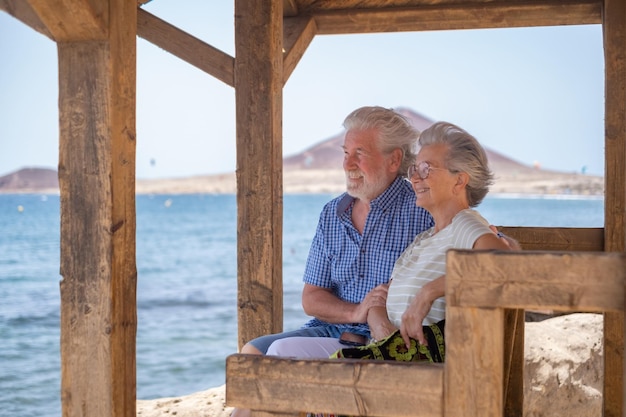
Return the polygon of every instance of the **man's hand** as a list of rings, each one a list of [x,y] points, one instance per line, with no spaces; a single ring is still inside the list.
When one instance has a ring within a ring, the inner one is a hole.
[[[511,250],[521,250],[521,246],[518,241],[510,237],[505,235],[497,230],[497,229],[494,225],[490,225],[489,227]]]
[[[309,284],[305,284],[302,295],[302,303],[304,311],[307,315],[312,316],[329,323],[366,323],[369,309],[373,307],[385,307],[386,303],[388,284],[383,284],[376,287],[369,292],[359,304],[352,303],[339,299],[330,289],[314,286]]]

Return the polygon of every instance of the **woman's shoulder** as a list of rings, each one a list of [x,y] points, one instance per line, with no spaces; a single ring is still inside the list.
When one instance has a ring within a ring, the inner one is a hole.
[[[451,229],[457,231],[470,229],[476,231],[481,231],[486,232],[490,230],[489,228],[490,224],[479,212],[473,209],[465,209],[458,213],[453,219],[451,225]]]
[[[453,222],[460,222],[462,221],[467,222],[477,222],[489,226],[489,222],[476,210],[471,208],[462,210],[454,217]]]

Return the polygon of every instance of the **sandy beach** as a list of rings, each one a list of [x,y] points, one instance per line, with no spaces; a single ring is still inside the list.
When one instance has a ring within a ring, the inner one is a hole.
[[[603,196],[604,192],[604,178],[600,176],[573,174],[536,170],[526,170],[517,172],[495,173],[495,182],[489,194],[557,195]],[[228,193],[236,194],[236,180],[234,172],[215,175],[199,176],[177,179],[137,180],[136,189],[138,194],[149,194]],[[289,194],[304,193],[325,193],[338,194],[345,191],[345,178],[343,170],[285,170],[283,177],[284,192]]]

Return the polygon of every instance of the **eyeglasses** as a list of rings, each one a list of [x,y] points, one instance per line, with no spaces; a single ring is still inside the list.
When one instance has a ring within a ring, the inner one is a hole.
[[[429,163],[425,161],[420,162],[420,163],[409,166],[408,171],[408,179],[410,180],[417,174],[422,181],[428,178],[431,170],[448,170],[445,168],[437,168],[431,167]]]

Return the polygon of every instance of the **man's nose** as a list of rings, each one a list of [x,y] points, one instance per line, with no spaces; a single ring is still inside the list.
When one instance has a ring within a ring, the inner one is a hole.
[[[356,167],[357,165],[355,156],[353,155],[346,154],[344,157],[343,164],[344,169],[348,169]]]

